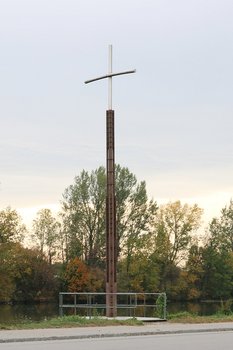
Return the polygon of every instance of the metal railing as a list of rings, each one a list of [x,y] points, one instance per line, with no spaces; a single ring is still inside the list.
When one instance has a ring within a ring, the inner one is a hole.
[[[166,320],[167,309],[166,300],[166,293],[115,293],[117,300],[117,315],[127,317],[139,317],[146,318],[148,317],[161,320]],[[81,293],[75,293],[61,292],[59,295],[59,312],[60,316],[64,316],[64,310],[73,309],[73,314],[90,317],[97,316],[105,316],[106,312],[106,299],[107,293],[91,293],[87,292]]]

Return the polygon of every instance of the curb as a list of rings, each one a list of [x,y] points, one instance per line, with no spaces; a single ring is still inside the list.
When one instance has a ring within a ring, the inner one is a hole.
[[[178,334],[199,333],[218,332],[222,332],[233,331],[233,327],[231,328],[217,328],[195,329],[183,330],[151,331],[140,332],[120,333],[105,333],[84,335],[70,336],[62,336],[34,337],[24,338],[0,339],[0,343],[8,343],[25,342],[45,341],[68,340],[90,339],[99,338],[104,338],[123,337],[144,336]]]

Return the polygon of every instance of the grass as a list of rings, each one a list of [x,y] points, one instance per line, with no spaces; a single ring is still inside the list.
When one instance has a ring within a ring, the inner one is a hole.
[[[130,326],[134,326],[143,325],[143,321],[139,321],[135,318],[131,318],[126,320],[109,319],[105,319],[97,316],[90,319],[85,317],[79,316],[64,316],[36,322],[35,321],[27,320],[18,321],[14,323],[4,323],[0,324],[0,330],[9,330],[32,329],[64,328],[81,327],[95,327],[116,326],[123,325]],[[187,312],[181,312],[174,314],[169,314],[167,319],[169,323],[183,323],[187,324],[202,323],[212,323],[229,322],[233,322],[233,313],[227,314],[220,312],[213,315],[207,316],[200,316],[196,314]]]
[[[208,316],[200,316],[196,314],[187,312],[179,312],[181,313],[172,314],[168,315],[168,321],[171,323],[184,323],[188,324],[201,323],[212,323],[229,322],[233,322],[233,313],[231,313],[227,314],[223,312],[219,312],[215,314]]]
[[[132,326],[133,325],[143,325],[143,322],[139,321],[135,318],[133,318],[126,320],[106,319],[98,317],[94,317],[90,319],[85,317],[77,316],[62,316],[64,317],[59,317],[37,322],[29,320],[24,320],[9,324],[5,323],[0,324],[0,329],[4,330],[35,329],[61,328],[84,327],[105,326],[128,325]]]

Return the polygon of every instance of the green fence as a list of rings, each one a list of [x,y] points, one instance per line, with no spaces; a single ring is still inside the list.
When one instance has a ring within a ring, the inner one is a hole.
[[[164,293],[134,293],[115,293],[117,301],[117,317],[130,317],[147,318],[159,320],[166,320],[167,311],[166,294]],[[107,293],[71,293],[61,292],[59,295],[59,310],[60,316],[71,312],[78,315],[90,317],[97,316],[106,316],[106,299]]]

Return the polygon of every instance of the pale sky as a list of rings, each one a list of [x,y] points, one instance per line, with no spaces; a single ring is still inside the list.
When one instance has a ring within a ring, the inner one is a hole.
[[[107,81],[101,81],[88,85],[83,84],[85,80],[106,74],[108,70],[108,45],[113,44],[113,71],[137,69],[137,73],[128,76],[116,77],[113,82],[113,107],[116,117],[116,162],[127,167],[141,180],[146,180],[149,196],[161,203],[178,199],[190,203],[197,202],[205,211],[205,220],[209,220],[220,212],[233,196],[233,41],[233,0],[61,0],[0,0],[0,155],[0,209],[10,206],[19,210],[25,220],[29,221],[39,207],[57,208],[62,198],[62,194],[82,169],[91,170],[105,164],[105,112],[107,108]]]

